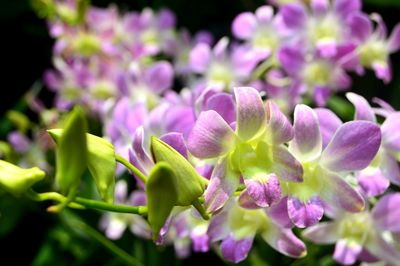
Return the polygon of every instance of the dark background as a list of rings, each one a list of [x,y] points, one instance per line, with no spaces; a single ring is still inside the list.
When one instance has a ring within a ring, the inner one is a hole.
[[[52,263],[59,265],[122,265],[117,262],[112,262],[108,253],[90,241],[72,239],[68,237],[70,228],[57,225],[62,223],[62,218],[44,213],[45,206],[10,198],[0,197],[0,243],[1,265],[30,265],[37,254],[52,254],[56,259]],[[48,35],[45,21],[38,18],[31,8],[29,0],[1,0],[0,5],[0,65],[0,84],[1,88],[0,105],[0,117],[4,115],[5,111],[14,107],[20,97],[36,82],[40,80],[44,70],[51,67],[51,52],[53,41]],[[266,2],[259,0],[204,0],[200,1],[180,0],[160,0],[156,1],[132,0],[113,0],[123,10],[140,10],[144,7],[149,6],[154,8],[167,7],[174,11],[177,16],[178,26],[186,28],[193,32],[204,29],[210,30],[217,39],[225,35],[229,35],[231,22],[238,13],[247,10],[253,11]],[[366,76],[360,77],[354,76],[353,91],[360,93],[370,99],[374,96],[380,97],[400,108],[400,54],[392,55],[393,69],[393,80],[391,84],[385,85],[370,72]],[[364,10],[368,12],[376,12],[382,15],[390,31],[399,20],[400,0],[370,0],[365,3]],[[173,257],[173,252],[169,249],[157,252],[152,243],[140,241],[135,241],[135,245],[140,246],[142,251],[150,254],[149,265],[181,265]],[[203,265],[208,262],[215,266],[223,262],[213,253],[195,255],[189,260],[183,262],[184,265]],[[82,258],[81,263],[76,263],[80,248],[93,255],[89,258]],[[275,265],[284,265],[289,265],[290,260],[278,257],[272,259]],[[111,2],[106,0],[93,0],[92,5],[107,7]],[[277,256],[269,249],[265,250],[261,249],[257,251],[266,255]],[[132,246],[126,238],[117,242],[121,246]],[[88,220],[95,220],[99,217],[92,213]],[[35,265],[52,265],[43,262]],[[51,97],[49,93],[46,99],[50,102]],[[313,252],[312,247],[309,252]]]

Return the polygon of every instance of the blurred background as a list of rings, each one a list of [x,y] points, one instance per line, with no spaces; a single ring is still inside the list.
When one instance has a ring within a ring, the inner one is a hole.
[[[90,229],[81,228],[78,223],[72,224],[61,215],[48,214],[44,211],[47,206],[5,196],[0,196],[0,239],[1,265],[127,265],[106,249],[101,237]],[[49,37],[46,22],[38,17],[33,10],[29,0],[16,0],[8,1],[2,0],[0,4],[0,26],[1,76],[0,117],[3,117],[7,109],[18,107],[18,101],[24,93],[40,80],[45,70],[51,67],[51,57],[53,40]],[[261,0],[206,0],[198,1],[176,0],[91,0],[92,5],[106,7],[111,4],[117,5],[121,11],[140,10],[147,6],[157,10],[162,7],[170,8],[177,16],[178,28],[184,27],[193,32],[205,29],[211,31],[217,39],[230,34],[230,25],[234,17],[241,12],[254,10],[266,2]],[[203,265],[207,263],[214,265],[224,264],[222,260],[212,252],[205,254],[197,254],[184,261],[177,260],[172,249],[156,247],[153,243],[132,238],[130,234],[115,242],[117,245],[147,265]],[[304,259],[295,261],[277,254],[265,244],[259,243],[252,252],[249,259],[240,265],[321,265],[325,266],[336,265],[330,257],[332,247],[316,247],[309,244],[309,255]],[[360,93],[367,98],[380,97],[400,109],[400,53],[392,56],[393,68],[393,81],[386,86],[371,73],[361,77],[354,76],[353,91]],[[364,0],[364,9],[367,13],[376,12],[381,14],[390,31],[399,20],[400,0]],[[100,213],[85,213],[84,219],[95,229]],[[50,106],[52,94],[44,92],[43,96]],[[4,140],[5,130],[0,130],[0,138]]]

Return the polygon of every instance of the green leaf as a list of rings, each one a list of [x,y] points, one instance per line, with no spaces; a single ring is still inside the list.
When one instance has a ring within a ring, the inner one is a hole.
[[[20,132],[24,133],[29,129],[30,125],[30,121],[28,117],[24,114],[20,112],[13,110],[9,110],[6,115],[7,117]]]
[[[57,143],[56,164],[56,178],[59,188],[62,193],[67,194],[71,191],[77,189],[79,185],[82,176],[87,167],[87,148],[86,129],[87,127],[85,118],[81,109],[76,106],[67,117],[65,121],[65,127],[59,140]]]
[[[191,164],[180,154],[170,146],[166,143],[155,137],[151,137],[151,150],[153,158],[155,162],[167,162],[172,168],[174,173],[176,189],[179,193],[177,197],[177,202],[176,202],[178,206],[189,206],[203,194],[205,187],[205,182],[202,177],[198,174]]]
[[[105,201],[109,203],[113,203],[114,199],[115,177],[114,177],[116,169],[116,163],[114,146],[111,143],[104,139],[91,134],[86,133],[88,154],[88,167],[90,172],[96,183],[97,188],[101,197]],[[47,131],[57,143],[58,142],[63,132],[63,129],[52,129]]]
[[[21,168],[6,161],[0,160],[0,187],[16,196],[18,196],[25,192],[30,188],[36,183],[41,180],[45,177],[45,172],[37,167],[26,169]]]
[[[153,240],[155,241],[158,239],[159,233],[161,229],[164,225],[172,209],[176,203],[178,192],[175,182],[175,176],[174,172],[172,168],[168,163],[164,162],[159,162],[154,166],[150,172],[146,186],[146,192],[148,207],[148,218],[152,232]]]

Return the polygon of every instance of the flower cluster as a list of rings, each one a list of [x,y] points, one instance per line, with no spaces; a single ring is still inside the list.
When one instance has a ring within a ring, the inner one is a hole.
[[[360,0],[313,0],[309,1],[273,1],[277,8],[267,5],[238,15],[232,22],[233,41],[225,37],[215,43],[209,32],[200,32],[192,37],[186,30],[176,30],[174,13],[164,8],[156,12],[150,9],[122,14],[114,7],[104,8],[89,7],[81,23],[73,23],[64,16],[79,17],[74,1],[56,2],[56,14],[49,19],[50,34],[56,39],[53,53],[54,68],[44,74],[45,85],[56,93],[56,107],[65,111],[78,104],[102,123],[104,136],[111,142],[117,155],[130,162],[138,188],[128,196],[127,183],[118,179],[115,188],[115,202],[135,206],[148,206],[148,221],[139,214],[107,214],[100,223],[110,240],[119,238],[128,226],[135,235],[154,240],[158,244],[173,244],[179,257],[187,256],[191,251],[206,252],[212,248],[219,249],[226,260],[237,263],[246,258],[257,234],[278,252],[299,259],[307,254],[306,245],[291,229],[304,227],[303,236],[317,243],[335,243],[334,260],[346,265],[361,261],[380,261],[396,266],[400,260],[400,244],[397,205],[400,201],[398,193],[384,194],[400,184],[400,113],[382,100],[377,100],[379,107],[373,108],[362,96],[349,92],[345,96],[355,108],[354,120],[345,122],[324,106],[333,93],[351,88],[350,71],[362,75],[366,69],[373,69],[377,77],[387,83],[392,78],[389,55],[400,49],[400,26],[396,26],[389,38],[384,22],[377,14],[368,15],[362,12]],[[82,157],[95,179],[100,193],[109,201],[110,193],[114,193],[114,185],[100,187],[99,172],[104,170],[94,162],[103,162],[99,141],[87,137],[88,157]],[[21,136],[13,133],[10,138],[16,149],[25,150],[25,141],[20,141]],[[310,99],[317,108],[301,104]],[[79,128],[70,121],[65,130]],[[154,203],[160,196],[164,192],[165,202]],[[59,139],[60,151],[68,135]],[[117,165],[117,177],[125,170]],[[159,211],[154,211],[155,204],[160,204]],[[320,222],[325,215],[330,222]]]

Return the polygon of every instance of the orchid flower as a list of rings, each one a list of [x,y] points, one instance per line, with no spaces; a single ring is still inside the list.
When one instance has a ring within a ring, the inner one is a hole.
[[[316,223],[322,218],[324,211],[323,202],[351,212],[358,212],[364,209],[364,201],[361,195],[348,184],[341,176],[346,173],[366,168],[370,163],[378,151],[381,141],[380,128],[373,123],[365,121],[356,121],[345,123],[337,129],[327,146],[323,149],[321,133],[317,115],[312,109],[304,105],[297,105],[294,114],[294,138],[289,143],[289,150],[302,164],[304,170],[303,183],[288,183],[285,189],[288,196],[287,205],[289,216],[294,224],[299,227],[307,227]]]
[[[211,242],[217,242],[222,241],[220,247],[223,257],[227,260],[236,263],[245,260],[252,246],[253,240],[256,235],[261,235],[262,239],[266,242],[273,248],[282,253],[288,256],[298,258],[305,256],[307,252],[304,243],[293,234],[291,230],[274,223],[268,216],[264,209],[251,210],[240,207],[236,199],[231,198],[219,214],[214,215],[209,225],[208,232]]]
[[[335,260],[344,265],[350,265],[354,263],[358,260],[370,262],[381,260],[391,265],[397,265],[400,260],[400,254],[396,246],[395,239],[393,235],[400,232],[399,223],[400,214],[397,207],[400,203],[400,193],[392,193],[384,196],[378,201],[371,211],[366,210],[359,213],[350,214],[336,211],[333,215],[333,221],[323,222],[306,229],[303,233],[303,236],[317,244],[329,244],[336,243],[335,250],[333,256]]]
[[[244,199],[249,197],[260,207],[265,207],[280,200],[281,191],[280,186],[280,180],[298,182],[302,181],[302,169],[300,165],[282,144],[290,140],[293,136],[293,129],[290,123],[275,104],[269,102],[265,108],[257,91],[249,87],[239,87],[234,89],[236,100],[236,124],[230,123],[237,128],[235,132],[220,114],[213,110],[204,111],[200,114],[192,131],[188,138],[188,148],[192,155],[199,158],[216,160],[216,164],[208,187],[205,193],[205,202],[209,212],[214,212],[221,208],[238,186],[242,175],[247,189],[243,193]]]

